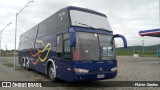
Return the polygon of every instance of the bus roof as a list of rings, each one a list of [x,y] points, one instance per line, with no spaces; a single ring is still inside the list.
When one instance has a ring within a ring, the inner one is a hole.
[[[22,34],[21,33],[20,37],[27,33],[28,32],[32,29],[36,27],[38,27],[36,26],[42,23],[48,19],[54,16],[59,12],[65,10],[68,12],[70,10],[77,10],[91,13],[99,15],[104,17],[108,17],[104,14],[90,9],[78,7],[72,6],[68,6],[66,7],[61,9],[55,12],[55,13],[48,17],[47,18],[36,25]]]
[[[106,17],[108,17],[104,14],[99,12],[86,8],[77,7],[73,6],[72,6],[65,7],[69,10],[76,10],[85,11],[95,14],[100,15]],[[65,9],[64,7],[63,9]]]

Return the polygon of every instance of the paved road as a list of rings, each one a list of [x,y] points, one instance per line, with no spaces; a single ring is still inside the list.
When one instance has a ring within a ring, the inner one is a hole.
[[[118,74],[116,78],[115,79],[105,80],[104,81],[156,81],[160,81],[160,63],[157,58],[143,57],[136,58],[127,56],[119,56],[117,57],[118,61]],[[4,58],[0,58],[0,81],[48,81],[48,79],[45,75],[32,70],[31,71],[27,71],[17,64],[17,70],[13,70],[13,67],[10,67],[3,65],[9,63],[13,63],[13,57],[2,57]],[[38,90],[44,89],[51,90],[89,90],[104,90],[108,89],[113,90],[131,90],[129,89],[136,90],[138,89],[143,90],[156,90],[160,89],[160,88],[155,88],[151,87],[147,88],[127,87],[120,87],[122,88],[114,87],[107,87],[108,85],[102,83],[103,81],[102,81],[95,82],[92,83],[96,84],[102,84],[101,86],[103,87],[99,88],[101,87],[82,87],[84,86],[80,84],[80,87],[61,87],[43,88],[31,88],[29,89]],[[18,88],[0,88],[0,90],[2,89],[9,90],[14,90]],[[66,82],[61,81],[59,84],[64,85],[66,85]],[[24,88],[22,89],[26,89],[28,88]],[[19,87],[18,89],[21,90]],[[104,85],[106,86],[103,86]]]

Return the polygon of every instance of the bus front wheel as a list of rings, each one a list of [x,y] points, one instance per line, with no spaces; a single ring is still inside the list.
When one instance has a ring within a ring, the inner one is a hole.
[[[50,64],[48,70],[48,76],[51,81],[56,81],[56,75],[55,72],[56,74],[55,70],[56,71],[54,66],[52,65],[54,64]]]
[[[27,56],[25,63],[25,66],[28,71],[29,69],[29,60]]]

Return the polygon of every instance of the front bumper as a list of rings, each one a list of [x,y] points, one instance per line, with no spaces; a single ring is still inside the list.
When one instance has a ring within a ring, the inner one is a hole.
[[[117,71],[111,71],[109,72],[103,72],[91,73],[93,72],[85,73],[74,73],[73,77],[74,75],[74,77],[72,81],[91,81],[102,80],[115,78],[117,74]],[[103,76],[101,77],[98,76]]]

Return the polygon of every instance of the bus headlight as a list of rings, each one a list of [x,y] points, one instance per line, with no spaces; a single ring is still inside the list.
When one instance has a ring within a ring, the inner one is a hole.
[[[115,67],[110,70],[112,71],[117,71],[117,67]]]
[[[90,70],[78,68],[74,68],[74,71],[80,73],[88,73],[89,71]]]

